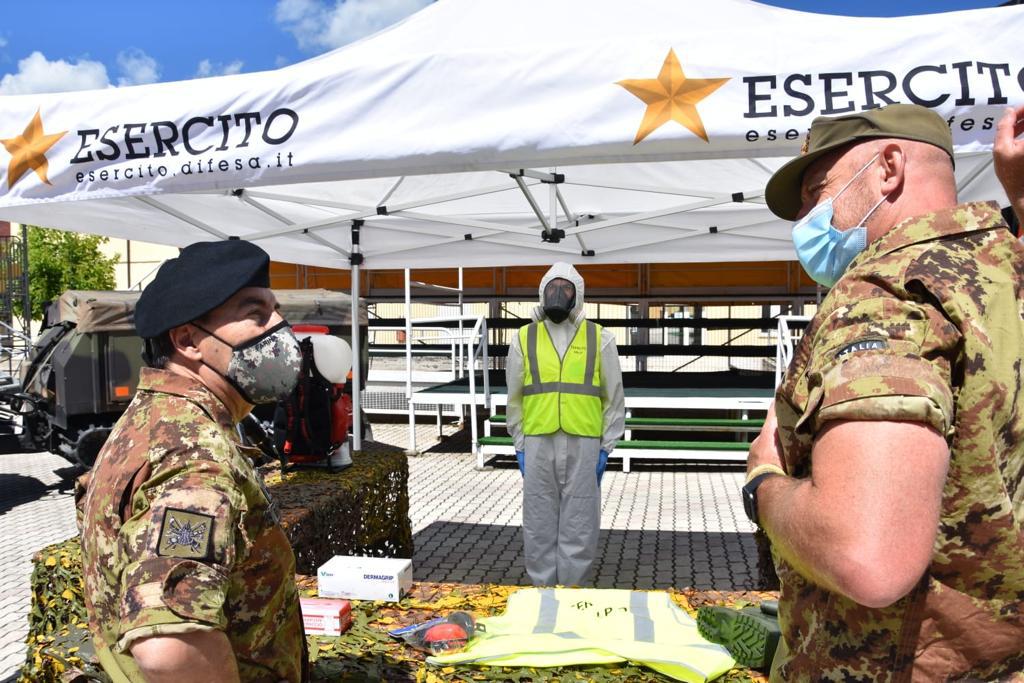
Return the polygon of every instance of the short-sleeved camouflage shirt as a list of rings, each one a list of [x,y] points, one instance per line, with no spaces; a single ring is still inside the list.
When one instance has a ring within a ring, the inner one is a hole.
[[[782,585],[780,613],[784,642],[776,658],[772,680],[990,680],[1024,669],[1024,377],[1024,249],[1006,228],[996,203],[971,203],[905,221],[868,246],[829,293],[805,333],[777,395],[776,408],[786,470],[797,478],[811,475],[814,436],[831,420],[885,420],[925,422],[947,437],[951,455],[932,562],[917,588],[888,608],[870,609],[810,583],[776,554],[776,566]]]
[[[142,681],[128,647],[139,638],[207,629],[224,631],[233,647],[242,681],[275,683],[301,681],[307,666],[302,623],[294,575],[295,557],[258,472],[238,440],[229,412],[217,398],[199,383],[171,372],[145,368],[142,372],[137,394],[113,430],[97,460],[82,503],[81,516],[85,595],[89,620],[104,666],[116,680]]]

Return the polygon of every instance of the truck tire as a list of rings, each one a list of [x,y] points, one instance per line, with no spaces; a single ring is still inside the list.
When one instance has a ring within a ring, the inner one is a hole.
[[[91,469],[111,430],[111,426],[102,426],[90,425],[89,427],[77,432],[75,441],[69,445],[73,461],[86,469]]]

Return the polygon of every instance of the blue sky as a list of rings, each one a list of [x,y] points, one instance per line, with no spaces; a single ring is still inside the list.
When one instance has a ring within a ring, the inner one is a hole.
[[[271,69],[319,54],[381,29],[426,5],[428,0],[116,0],[11,0],[3,3],[0,19],[0,95],[52,92],[187,79],[196,77]],[[809,11],[851,15],[891,16],[996,6],[1002,0],[768,0],[769,4]]]

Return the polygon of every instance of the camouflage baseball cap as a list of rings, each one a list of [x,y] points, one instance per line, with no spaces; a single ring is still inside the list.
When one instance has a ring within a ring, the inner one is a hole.
[[[898,138],[928,143],[941,148],[953,159],[952,135],[946,122],[936,113],[923,106],[908,104],[893,104],[888,106],[837,117],[818,117],[814,119],[800,155],[789,161],[775,172],[768,182],[765,191],[766,203],[774,214],[786,220],[795,220],[801,207],[801,186],[803,174],[811,164],[827,153],[849,144],[877,138]]]

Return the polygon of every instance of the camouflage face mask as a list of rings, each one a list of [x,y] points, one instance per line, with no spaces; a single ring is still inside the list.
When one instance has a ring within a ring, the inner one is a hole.
[[[205,328],[193,323],[198,328],[232,349],[232,355],[226,373],[221,373],[203,360],[204,365],[225,378],[239,393],[243,399],[252,404],[272,403],[289,395],[297,383],[301,370],[301,352],[299,344],[287,322],[283,321],[263,333],[243,343],[233,346]]]

